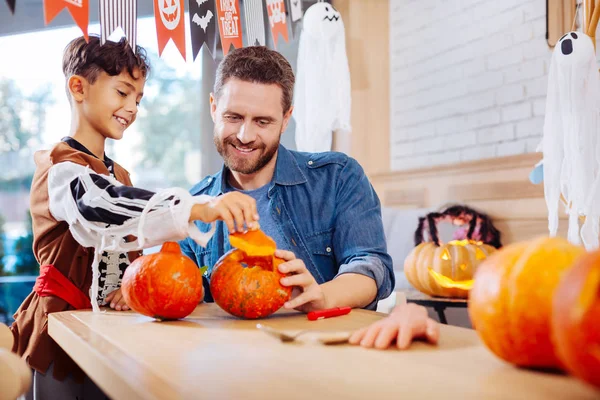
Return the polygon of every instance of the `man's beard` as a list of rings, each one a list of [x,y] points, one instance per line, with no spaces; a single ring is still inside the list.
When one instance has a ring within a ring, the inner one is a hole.
[[[273,146],[268,147],[263,143],[256,147],[251,144],[242,144],[233,134],[220,142],[218,135],[214,133],[213,140],[217,150],[223,159],[226,167],[232,171],[238,172],[244,174],[252,174],[259,171],[271,161],[278,149],[279,145],[279,139]],[[262,152],[258,158],[254,161],[233,156],[229,153],[233,150],[231,145],[241,148],[248,147],[253,148],[255,152]]]

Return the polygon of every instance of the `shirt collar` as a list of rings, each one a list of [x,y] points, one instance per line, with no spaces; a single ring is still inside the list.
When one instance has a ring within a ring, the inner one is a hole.
[[[82,144],[73,138],[71,137],[65,137],[60,140],[66,143],[71,147],[75,149],[85,153],[95,158],[98,158],[89,150]],[[110,173],[114,173],[114,162],[104,154],[104,158],[103,162],[109,171]]]
[[[282,145],[280,143],[278,150],[275,171],[269,190],[270,195],[275,185],[291,186],[305,183],[307,180],[297,161],[291,152]],[[226,181],[229,171],[224,165],[221,171],[218,190],[218,195],[221,195],[226,187]]]

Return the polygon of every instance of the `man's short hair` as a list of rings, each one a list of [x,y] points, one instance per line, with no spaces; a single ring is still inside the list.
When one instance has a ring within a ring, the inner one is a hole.
[[[264,84],[277,84],[282,90],[282,106],[285,113],[291,108],[292,104],[295,79],[292,67],[282,54],[263,46],[252,46],[233,50],[222,61],[217,70],[215,83],[213,92],[218,99],[220,91],[230,78],[236,78],[243,81]]]

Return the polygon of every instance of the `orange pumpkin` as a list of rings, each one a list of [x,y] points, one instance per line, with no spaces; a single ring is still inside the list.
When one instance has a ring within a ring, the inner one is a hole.
[[[191,314],[203,298],[204,294],[202,279],[202,274],[194,262],[181,253],[179,245],[174,242],[165,242],[158,253],[150,254],[137,258],[125,271],[122,282],[122,293],[129,307],[139,313],[148,316],[161,320],[173,320],[183,318]]]
[[[251,319],[264,318],[280,309],[291,297],[292,288],[281,285],[280,279],[286,275],[279,272],[278,267],[284,260],[273,256],[276,248],[275,242],[261,231],[257,230],[244,233],[238,233],[230,235],[230,243],[239,249],[233,249],[219,259],[212,272],[210,280],[210,288],[214,301],[227,312],[240,318]]]
[[[467,298],[473,283],[472,278],[480,263],[496,250],[493,246],[470,240],[458,240],[438,245],[432,242],[423,242],[416,246],[406,258],[404,266],[404,272],[409,283],[420,291],[431,296],[458,298]]]
[[[469,297],[468,312],[473,325],[481,339],[489,349],[499,357],[518,366],[553,369],[562,367],[551,340],[552,296],[563,274],[585,250],[581,247],[573,245],[564,239],[556,238],[540,238],[530,241],[512,244],[496,252],[479,266],[474,278],[474,284]]]
[[[566,272],[554,294],[553,305],[552,325],[553,339],[556,351],[568,372],[600,388],[600,250],[587,254],[580,258],[570,270]]]

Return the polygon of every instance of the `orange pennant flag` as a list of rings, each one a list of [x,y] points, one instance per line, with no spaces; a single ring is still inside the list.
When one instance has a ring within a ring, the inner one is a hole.
[[[82,31],[87,42],[88,40],[89,8],[89,0],[44,0],[44,14],[45,24],[47,25],[66,7],[73,18],[73,19]]]
[[[184,0],[154,0],[154,7],[155,21],[157,32],[158,47],[160,56],[169,40],[171,38],[185,60],[186,56],[185,41],[185,28],[184,5]]]
[[[286,17],[286,10],[284,0],[266,0],[269,22],[275,48],[277,48],[278,35],[281,34],[286,42],[288,42],[288,31]]]
[[[217,10],[221,41],[224,55],[227,55],[232,44],[236,48],[241,48],[243,45],[241,27],[241,21],[239,4],[239,0],[216,0]]]

